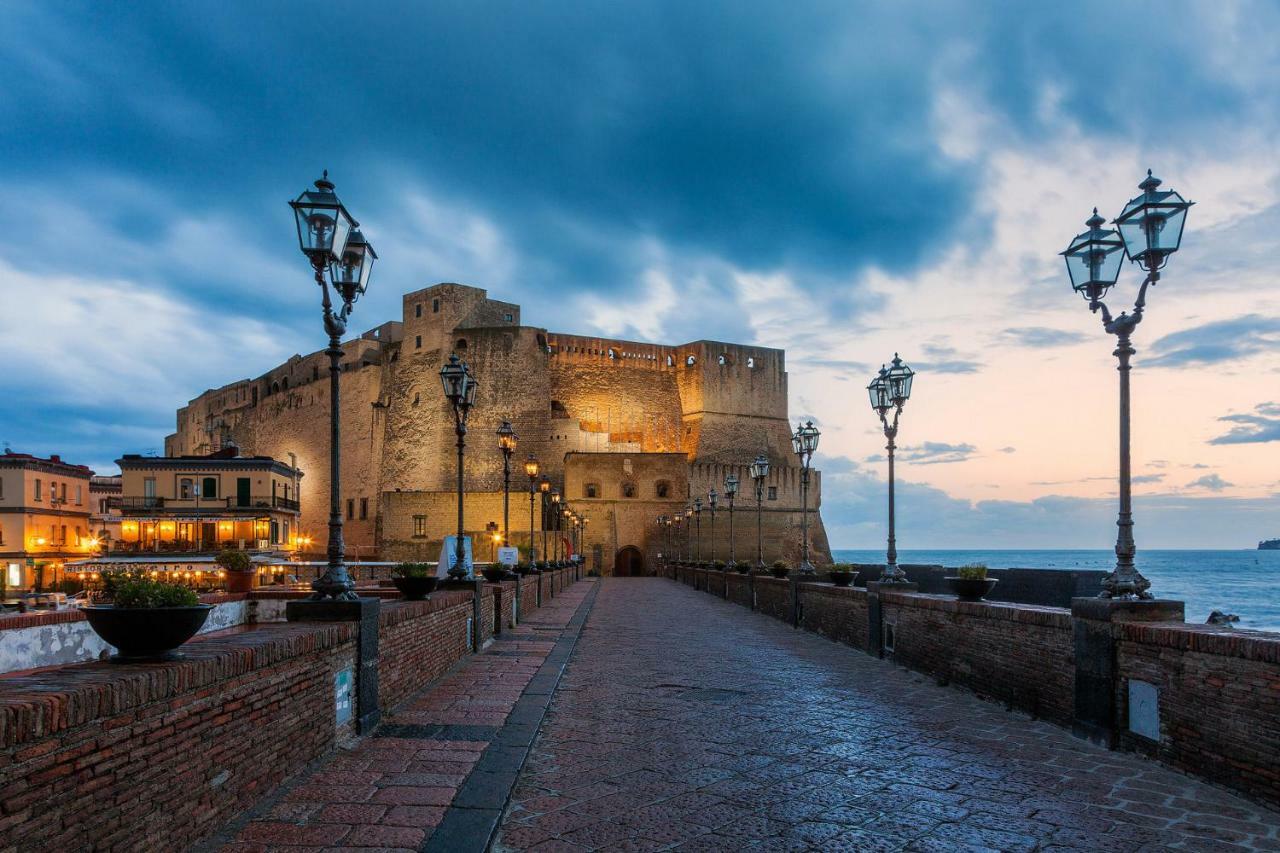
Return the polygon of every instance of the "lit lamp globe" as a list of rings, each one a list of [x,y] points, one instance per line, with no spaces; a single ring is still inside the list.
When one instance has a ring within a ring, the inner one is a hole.
[[[755,480],[762,480],[768,476],[770,468],[767,456],[763,455],[759,455],[753,462],[750,467],[750,475]]]
[[[1075,237],[1066,250],[1060,253],[1065,259],[1073,289],[1095,306],[1116,282],[1120,266],[1125,254],[1125,244],[1116,230],[1102,228],[1105,221],[1097,212],[1095,207],[1093,215],[1085,223],[1088,229]]]
[[[888,369],[882,366],[878,374],[867,387],[871,406],[874,410],[882,415],[888,411],[893,405],[889,392],[887,377]]]
[[[467,365],[458,358],[457,354],[453,353],[446,364],[441,368],[440,377],[446,398],[457,408],[468,409],[474,404],[478,383],[476,379],[472,376]]]
[[[1145,271],[1155,271],[1164,266],[1169,256],[1179,249],[1187,211],[1192,204],[1175,191],[1162,191],[1158,189],[1162,182],[1148,170],[1146,178],[1138,186],[1144,193],[1128,202],[1122,212],[1113,222],[1119,229],[1127,255]]]
[[[351,231],[341,255],[330,263],[330,275],[333,285],[338,290],[346,304],[353,304],[366,292],[370,276],[372,266],[377,257],[372,245],[366,241],[361,231],[357,228]]]
[[[887,392],[892,403],[900,408],[906,403],[910,396],[914,372],[910,367],[903,363],[896,352],[886,375]]]
[[[798,428],[792,437],[794,453],[801,456],[810,456],[815,452],[818,445],[820,433],[811,420]]]

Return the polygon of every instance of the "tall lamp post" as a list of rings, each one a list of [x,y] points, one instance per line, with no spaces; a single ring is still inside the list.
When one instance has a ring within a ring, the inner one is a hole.
[[[910,396],[914,371],[902,362],[896,352],[890,368],[882,367],[879,373],[868,386],[871,407],[878,413],[887,442],[886,448],[888,460],[888,529],[886,567],[880,583],[897,584],[909,582],[905,573],[898,565],[895,532],[895,460],[896,440],[901,412]],[[888,413],[891,409],[893,413],[892,423],[888,418]]]
[[[551,505],[551,519],[553,527],[553,534],[554,554],[553,559],[560,561],[561,545],[559,532],[561,528],[561,523],[560,506],[561,496],[559,490],[553,488],[550,492],[549,497]]]
[[[534,504],[537,491],[537,482],[539,471],[539,463],[535,456],[531,455],[527,458],[524,467],[529,480],[529,540],[530,564],[536,563],[537,558],[537,552],[534,529]]]
[[[467,419],[475,401],[478,385],[467,364],[459,359],[456,353],[451,353],[448,361],[439,371],[445,396],[451,405],[454,413],[457,456],[456,491],[457,495],[457,529],[455,545],[455,565],[448,570],[449,577],[458,581],[467,577],[464,542],[465,533],[464,504],[464,468],[465,438],[467,430]]]
[[[708,494],[708,503],[710,515],[710,558],[713,563],[716,558],[715,522],[716,510],[718,506],[718,493],[713,487]]]
[[[509,510],[510,478],[510,460],[515,451],[518,444],[518,437],[511,423],[507,420],[503,420],[497,430],[498,445],[503,457],[503,478],[504,482],[503,497],[503,524],[502,533],[504,545],[510,543]]]
[[[695,545],[694,557],[696,561],[701,561],[702,550],[701,549],[700,526],[700,519],[703,507],[703,503],[701,497],[694,498],[694,514],[696,526]]]
[[[808,497],[812,456],[817,447],[820,433],[811,420],[798,427],[792,437],[793,450],[801,462],[802,475],[801,479],[802,493],[802,560],[797,572],[804,575],[815,574],[815,569],[809,559],[808,512]]]
[[[540,494],[540,516],[541,522],[540,526],[542,534],[542,543],[543,547],[541,551],[543,560],[548,560],[547,533],[547,507],[549,494],[551,487],[549,479],[543,474],[538,483],[538,490]]]
[[[330,504],[326,571],[312,583],[312,600],[336,599],[355,600],[354,583],[346,569],[342,516],[340,510],[340,407],[341,339],[354,304],[366,290],[376,253],[358,229],[358,223],[352,218],[334,192],[334,184],[327,179],[327,169],[322,178],[314,182],[315,190],[304,190],[290,205],[294,211],[300,247],[313,267],[315,283],[322,289],[323,324],[329,339],[326,351],[330,362]],[[330,285],[341,299],[343,306],[335,311],[330,292]]]
[[[763,570],[765,566],[763,558],[762,521],[762,509],[764,493],[764,484],[769,474],[770,468],[768,457],[761,453],[753,462],[750,467],[750,475],[754,482],[757,508],[757,568]]]
[[[1169,257],[1179,249],[1187,211],[1192,204],[1175,191],[1159,191],[1162,182],[1149,171],[1139,186],[1143,193],[1129,201],[1113,223],[1119,230],[1101,228],[1106,221],[1096,211],[1086,222],[1088,230],[1076,236],[1064,252],[1072,287],[1086,299],[1092,312],[1101,312],[1104,330],[1118,339],[1113,355],[1118,358],[1119,388],[1119,502],[1116,569],[1104,578],[1100,597],[1127,600],[1152,598],[1149,581],[1136,570],[1131,493],[1130,412],[1130,358],[1135,354],[1130,335],[1142,320],[1148,287],[1156,284]],[[1124,312],[1114,318],[1101,299],[1117,280],[1124,255],[1146,272],[1131,314]]]
[[[739,486],[739,478],[732,472],[726,476],[724,483],[724,493],[728,503],[729,525],[729,562],[731,566],[735,564],[734,523],[734,504]]]

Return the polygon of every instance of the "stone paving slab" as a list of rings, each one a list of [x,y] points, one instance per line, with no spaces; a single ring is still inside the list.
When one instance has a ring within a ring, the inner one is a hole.
[[[1280,850],[1280,814],[1132,754],[1107,752],[1056,728],[808,633],[663,579],[605,579],[511,796],[493,849],[501,851],[795,850],[799,851],[1162,850]]]
[[[474,655],[387,715],[374,734],[335,755],[264,803],[220,850],[230,853],[255,853],[374,849],[389,851],[447,850],[456,853],[486,849],[579,631],[597,587],[594,582],[579,582],[543,604],[525,623],[500,635],[482,654]]]

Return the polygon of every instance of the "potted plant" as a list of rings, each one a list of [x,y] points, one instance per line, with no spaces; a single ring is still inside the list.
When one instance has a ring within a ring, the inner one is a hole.
[[[506,579],[507,573],[505,567],[499,564],[490,563],[481,570],[483,576],[489,583],[498,583]]]
[[[176,659],[181,655],[173,651],[195,635],[204,624],[213,605],[200,603],[195,591],[184,585],[133,575],[107,578],[104,574],[104,585],[112,600],[110,604],[91,605],[81,608],[92,629],[104,640],[119,651],[110,660],[121,663]]]
[[[736,561],[733,566],[735,571],[740,574],[749,574],[751,566],[747,561]]]
[[[855,576],[852,564],[842,563],[834,563],[829,570],[829,578],[831,582],[837,586],[842,587],[850,586]]]
[[[228,592],[237,593],[250,591],[254,588],[255,575],[250,557],[245,551],[234,549],[226,549],[217,555],[215,559],[216,564],[226,571],[226,588]]]
[[[790,572],[790,568],[786,562],[782,560],[777,560],[771,565],[770,570],[772,575],[777,578],[786,578]]]
[[[712,567],[715,571],[724,572],[727,566],[726,562],[721,560],[717,560],[712,563]]]
[[[436,567],[424,562],[401,562],[395,569],[393,575],[393,583],[406,600],[416,601],[428,599],[431,592],[435,591],[438,581],[436,573]]]
[[[998,581],[987,577],[988,567],[983,564],[969,564],[959,568],[956,575],[945,578],[952,590],[961,601],[980,601],[991,592]]]

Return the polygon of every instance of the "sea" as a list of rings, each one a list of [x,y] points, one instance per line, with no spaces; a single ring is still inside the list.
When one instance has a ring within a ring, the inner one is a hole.
[[[1159,598],[1185,601],[1187,622],[1203,623],[1214,609],[1239,616],[1236,628],[1280,632],[1280,551],[1235,550],[1139,550],[1136,561],[1139,571],[1152,582],[1151,591]],[[936,564],[951,567],[981,562],[991,568],[1098,569],[1109,571],[1114,568],[1115,554],[1109,550],[899,550],[899,563]],[[884,550],[834,549],[833,558],[839,562],[884,563]]]

